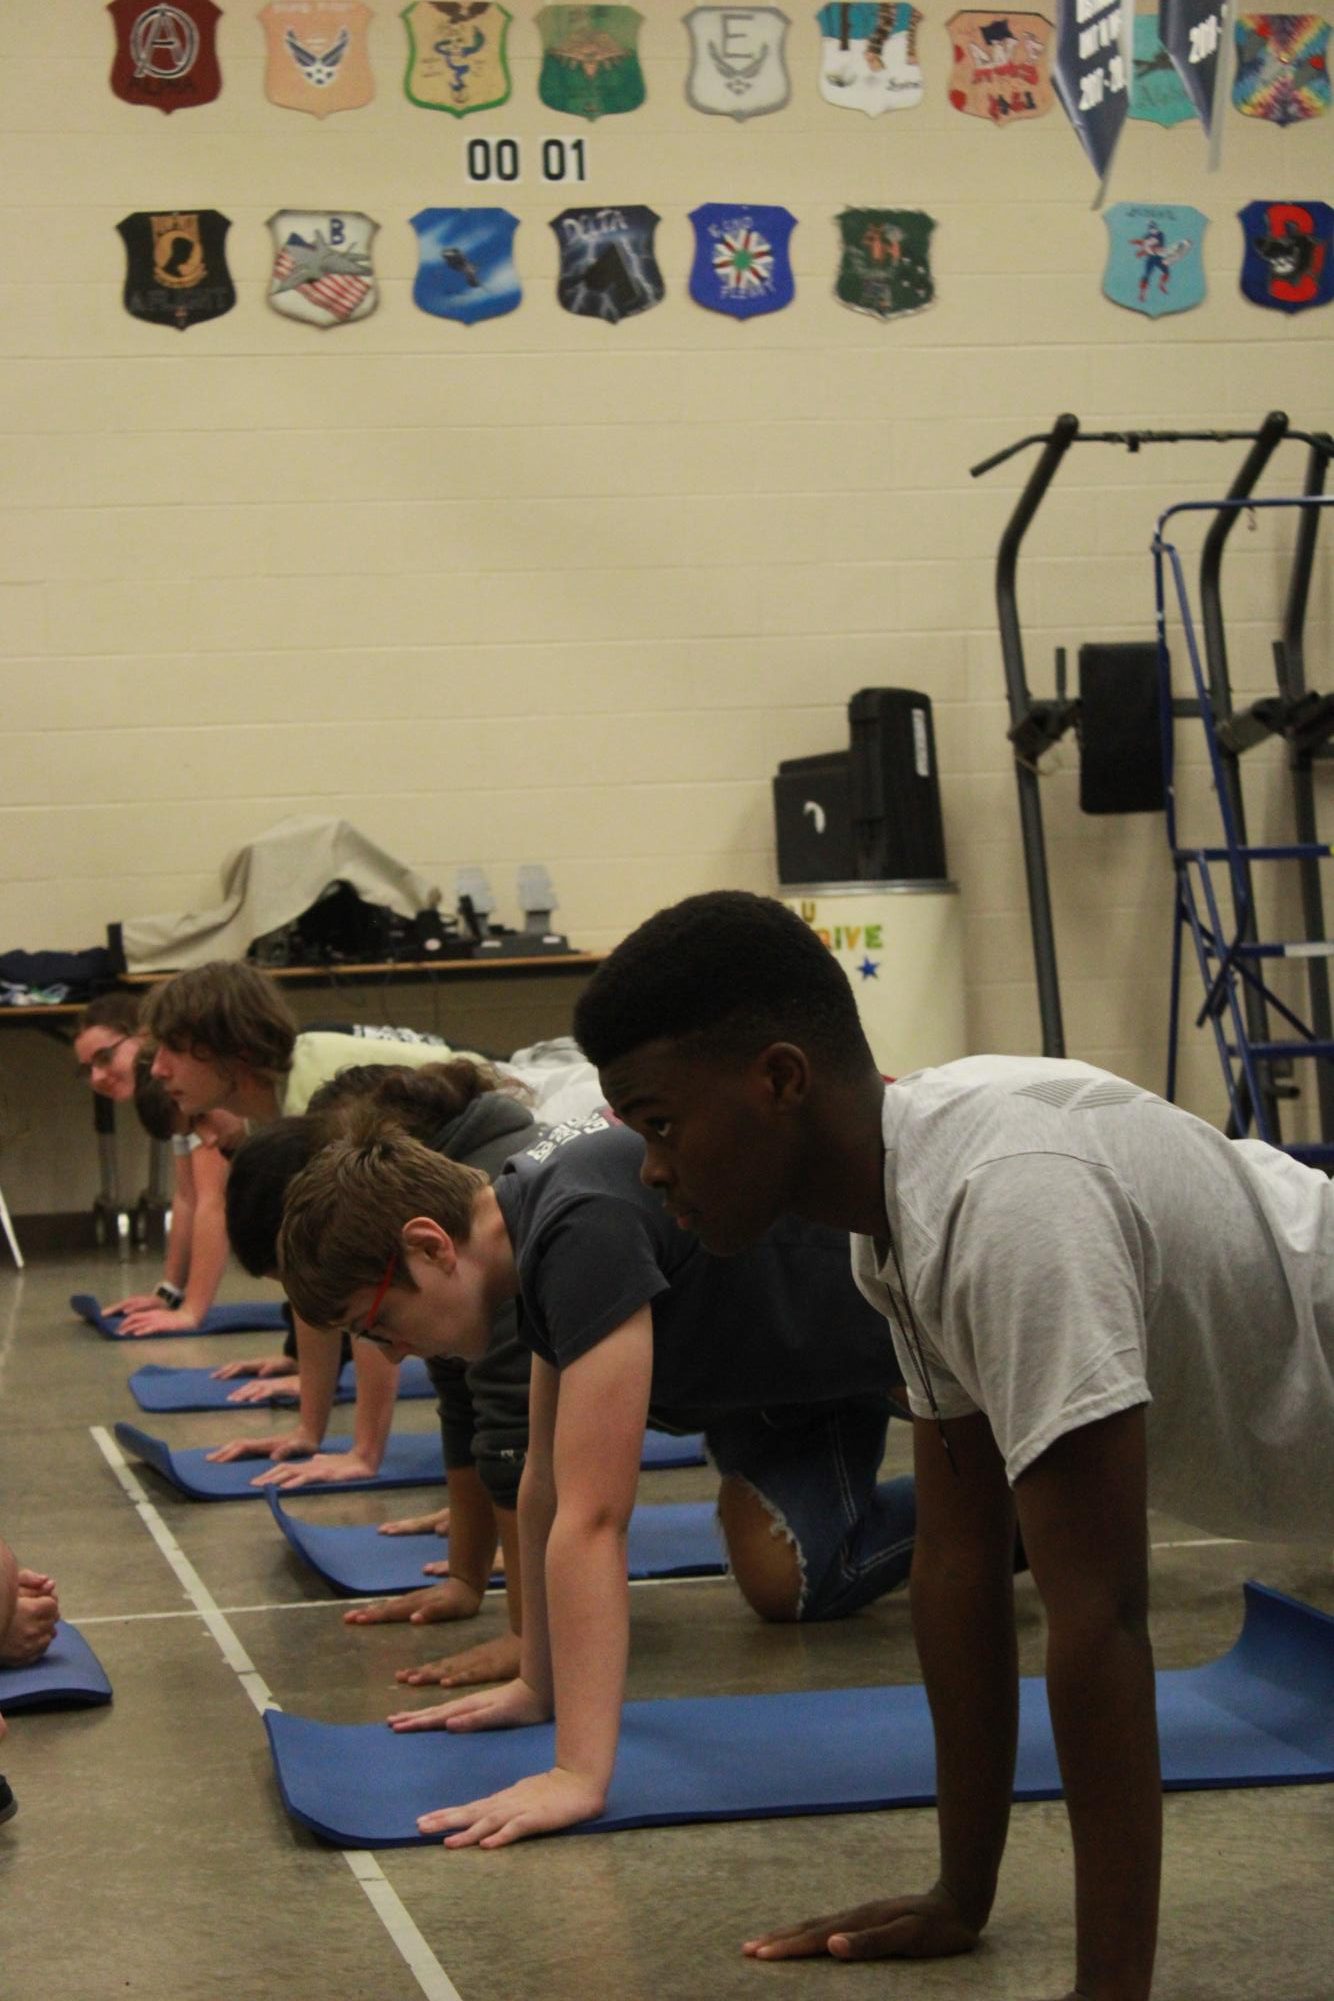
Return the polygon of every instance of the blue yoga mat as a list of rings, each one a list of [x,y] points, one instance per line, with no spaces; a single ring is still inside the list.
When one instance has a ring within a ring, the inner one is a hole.
[[[176,1333],[135,1337],[123,1335],[119,1330],[119,1316],[111,1320],[104,1315],[95,1296],[83,1292],[70,1296],[70,1308],[107,1339],[131,1341],[172,1338],[190,1338],[201,1335],[286,1331],[286,1322],[281,1303],[265,1301],[211,1307],[200,1325],[188,1335]]]
[[[192,1499],[204,1500],[263,1500],[267,1489],[250,1484],[275,1462],[255,1458],[212,1464],[205,1457],[209,1448],[172,1449],[166,1441],[127,1423],[117,1423],[114,1429],[119,1442]],[[378,1475],[354,1481],[313,1484],[302,1492],[340,1492],[443,1483],[444,1471],[440,1433],[436,1431],[419,1434],[390,1434]],[[354,1443],[349,1437],[328,1437],[320,1449],[329,1453],[346,1453]],[[300,1465],[299,1459],[283,1463]]]
[[[912,1686],[633,1703],[626,1705],[615,1772],[605,1813],[569,1832],[582,1833],[664,1824],[813,1814],[932,1804],[935,1796],[934,1750],[925,1690]],[[1283,1595],[1248,1583],[1244,1631],[1228,1655],[1203,1667],[1158,1673],[1158,1710],[1164,1785],[1173,1790],[1326,1782],[1334,1778],[1334,1619]],[[396,1735],[384,1725],[339,1726],[269,1710],[264,1716],[280,1791],[290,1815],[323,1837],[345,1847],[405,1846],[426,1842],[414,1824],[420,1813],[487,1795],[552,1765],[553,1725],[493,1733]],[[1015,1795],[1020,1801],[1056,1798],[1061,1790],[1042,1679],[1023,1680]]]
[[[130,1374],[128,1386],[140,1408],[151,1413],[226,1410],[296,1405],[296,1397],[290,1393],[267,1396],[263,1404],[233,1405],[228,1400],[230,1393],[253,1377],[216,1381],[208,1368],[173,1368],[148,1363]],[[398,1396],[400,1400],[424,1399],[434,1394],[424,1362],[410,1357],[399,1370]],[[339,1404],[355,1401],[355,1373],[350,1364],[340,1374],[334,1400]]]
[[[94,1706],[111,1702],[112,1687],[96,1656],[76,1628],[60,1620],[51,1646],[40,1660],[27,1668],[0,1668],[0,1714],[11,1715],[19,1711],[50,1707]]]
[[[326,1526],[290,1513],[282,1503],[280,1489],[269,1489],[269,1500],[274,1517],[292,1548],[337,1589],[355,1595],[392,1595],[423,1587],[437,1581],[422,1575],[422,1564],[447,1556],[449,1540],[430,1534],[388,1537],[372,1526]],[[724,1567],[721,1543],[710,1502],[637,1506],[631,1517],[627,1550],[629,1575],[634,1578],[695,1576],[720,1573]]]

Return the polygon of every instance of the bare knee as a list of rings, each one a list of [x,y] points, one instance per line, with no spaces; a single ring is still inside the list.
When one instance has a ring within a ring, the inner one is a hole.
[[[798,1550],[790,1534],[749,1483],[730,1476],[721,1481],[717,1508],[735,1581],[747,1603],[764,1621],[789,1624],[800,1618],[803,1579]]]

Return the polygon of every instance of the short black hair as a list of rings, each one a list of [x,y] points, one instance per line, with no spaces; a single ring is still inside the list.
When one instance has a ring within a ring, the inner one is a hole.
[[[718,891],[691,897],[657,913],[631,933],[605,960],[575,1005],[574,1034],[589,1061],[598,1069],[659,1038],[691,1043],[705,1056],[743,1060],[774,1041],[794,1041],[844,1075],[873,1063],[848,978],[809,924],[777,900],[739,891]]]
[[[329,1137],[322,1121],[305,1116],[283,1117],[250,1134],[233,1155],[227,1182],[225,1205],[227,1234],[234,1254],[249,1275],[256,1277],[271,1276],[278,1268],[278,1242],[287,1190],[291,1182]]]

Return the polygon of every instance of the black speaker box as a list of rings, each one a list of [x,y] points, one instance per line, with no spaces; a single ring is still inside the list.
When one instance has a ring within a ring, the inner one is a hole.
[[[779,881],[785,886],[851,880],[856,877],[856,858],[852,827],[849,754],[845,751],[782,761],[773,782]]]
[[[857,879],[893,881],[944,881],[948,876],[930,699],[909,689],[879,688],[860,691],[849,703],[851,808]]]

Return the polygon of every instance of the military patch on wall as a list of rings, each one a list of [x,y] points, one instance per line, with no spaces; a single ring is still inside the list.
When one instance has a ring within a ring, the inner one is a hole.
[[[1334,297],[1334,208],[1320,201],[1254,201],[1238,212],[1244,235],[1244,255],[1240,281],[1243,294],[1255,304],[1290,314],[1328,304]]]
[[[556,294],[561,305],[572,314],[599,318],[612,324],[652,308],[663,298],[665,287],[654,254],[654,236],[659,216],[644,205],[569,208],[551,222],[561,252]]]
[[[1176,204],[1139,204],[1122,202],[1109,207],[1102,216],[1109,234],[1108,258],[1103,280],[1104,295],[1118,304],[1155,319],[1198,306],[1206,295],[1202,245],[1208,218],[1195,207]]]
[[[408,61],[404,87],[410,101],[424,108],[443,110],[459,117],[507,102],[511,92],[506,43],[511,14],[494,0],[410,0],[401,13],[408,39]]]
[[[419,264],[413,287],[414,304],[427,313],[469,324],[511,313],[521,301],[522,289],[513,259],[513,242],[519,219],[500,206],[467,208],[427,208],[410,219],[418,238]]]
[[[124,306],[131,316],[185,332],[190,326],[225,315],[236,303],[235,288],[227,267],[225,246],[230,220],[216,210],[129,213],[117,226],[127,252],[127,273],[123,294]]]
[[[219,97],[221,76],[216,49],[216,24],[222,12],[211,0],[175,0],[175,4],[146,4],[146,0],[111,0],[108,9],[116,33],[116,50],[110,77],[112,91],[129,104],[154,107],[166,113],[207,103]]]
[[[784,206],[712,203],[699,206],[690,213],[695,232],[695,253],[689,285],[690,295],[704,308],[744,320],[781,310],[791,302],[795,290],[790,258],[790,238],[797,219]]]
[[[372,101],[374,89],[367,44],[367,29],[372,10],[360,0],[270,0],[258,16],[266,37],[266,95],[275,105],[323,118],[333,113],[359,108]]]
[[[1057,34],[1057,49],[1053,72],[1056,93],[1099,180],[1105,180],[1127,117],[1128,81],[1121,41],[1123,0],[1060,0]]]
[[[325,330],[368,317],[379,302],[370,249],[378,225],[362,212],[280,211],[268,219],[276,256],[267,294],[269,304],[281,314]]]
[[[1284,127],[1318,117],[1329,110],[1331,99],[1329,68],[1330,22],[1317,15],[1242,14],[1236,20],[1236,70],[1232,99],[1239,111]]]
[[[785,60],[785,39],[789,18],[776,7],[716,6],[697,6],[683,18],[691,38],[691,65],[686,84],[687,102],[697,110],[741,120],[782,109],[790,99],[790,83]]]
[[[1208,135],[1212,131],[1215,86],[1222,29],[1222,13],[1227,0],[1159,0],[1158,24],[1160,40]]]
[[[1161,40],[1157,17],[1151,14],[1136,14],[1133,24],[1133,57],[1129,112],[1131,118],[1169,128],[1198,116],[1196,107]]]
[[[539,99],[550,108],[589,120],[633,111],[645,101],[646,89],[637,47],[642,15],[633,7],[622,5],[548,5],[535,16],[544,51],[539,80]]]
[[[934,279],[930,267],[931,238],[935,225],[934,219],[919,210],[848,208],[836,218],[842,244],[842,255],[835,287],[836,296],[852,309],[885,320],[926,309],[935,299]]]
[[[1054,100],[1049,65],[1054,34],[1052,23],[1040,14],[988,10],[955,12],[945,24],[951,39],[952,67],[948,89],[949,102],[955,110],[1005,126],[1049,113]]]
[[[888,0],[888,4],[878,4],[878,0],[852,0],[852,4],[832,4],[821,6],[816,17],[821,36],[820,87],[822,97],[833,105],[875,116],[891,110],[912,108],[921,101],[924,85],[918,58],[918,33],[923,17],[907,0]]]

